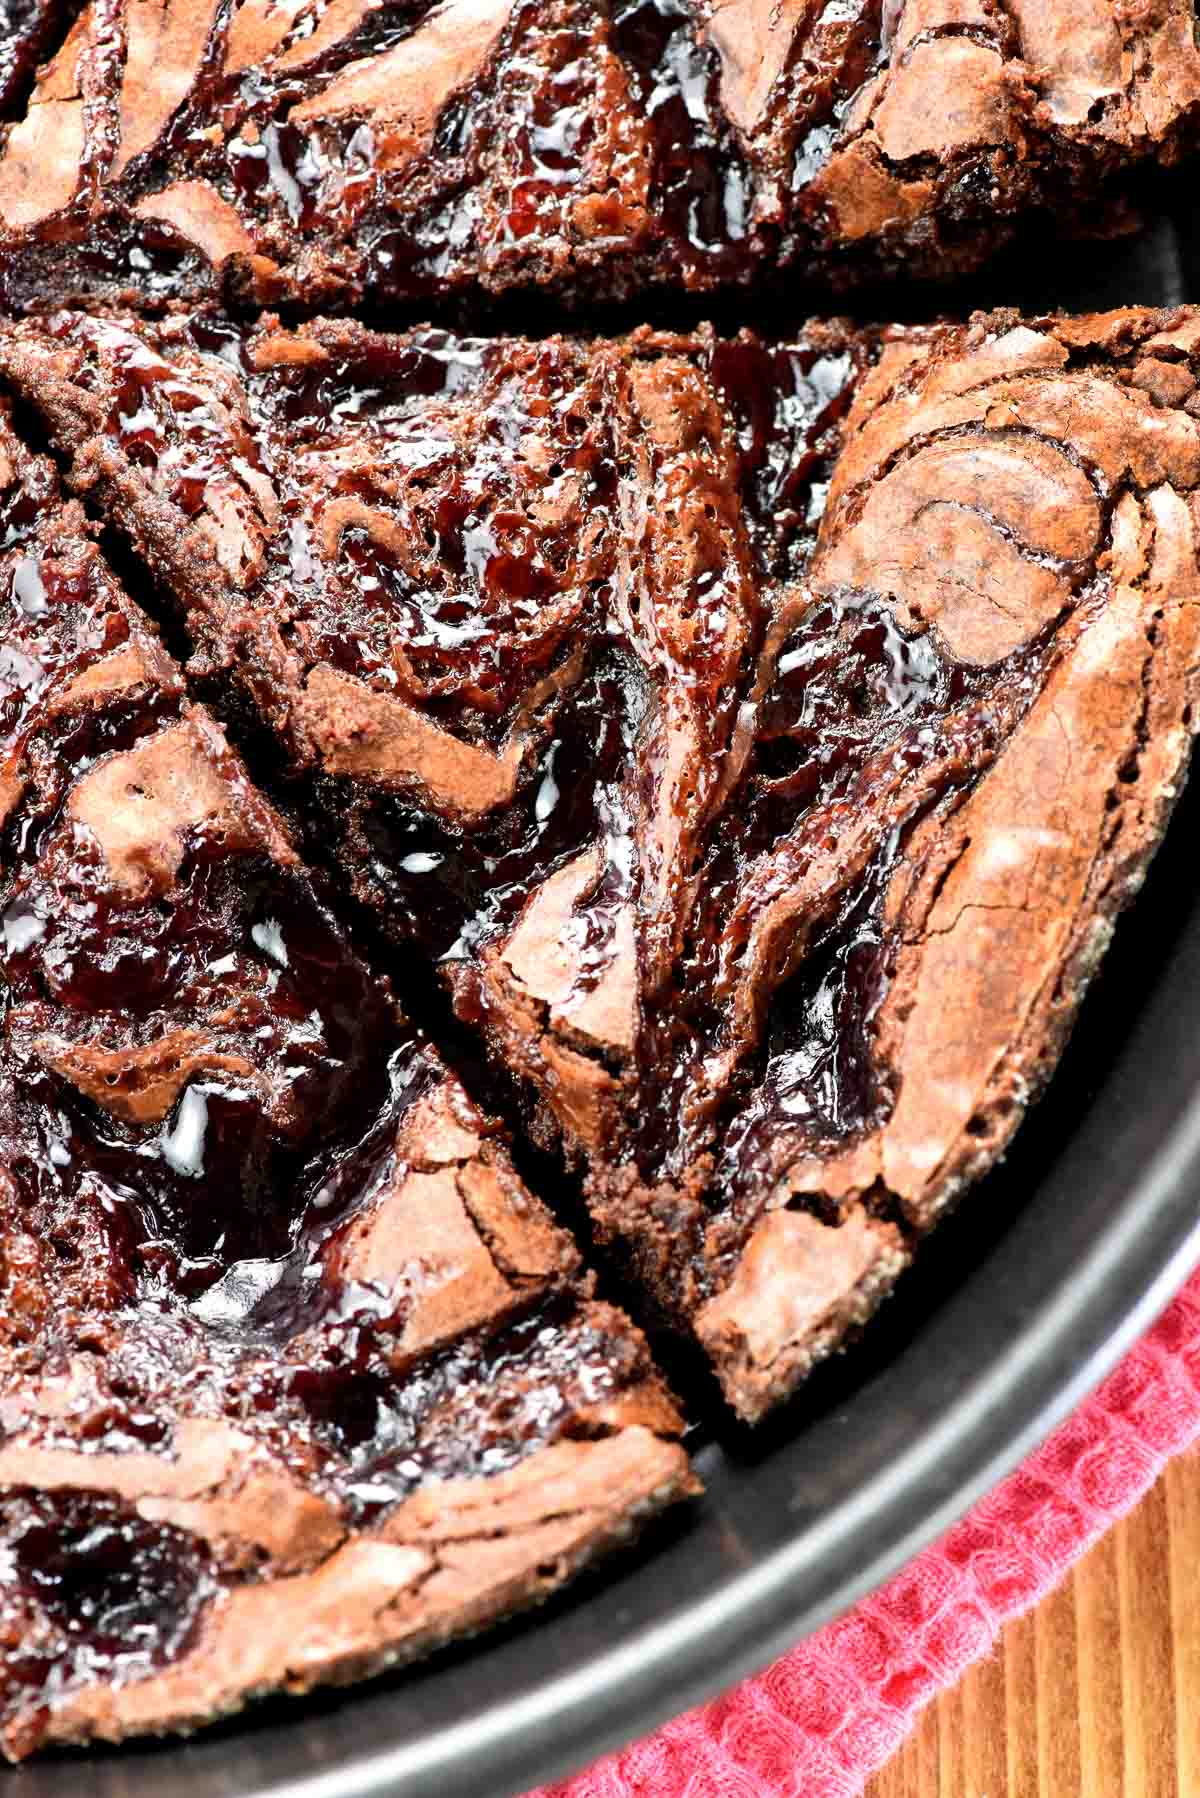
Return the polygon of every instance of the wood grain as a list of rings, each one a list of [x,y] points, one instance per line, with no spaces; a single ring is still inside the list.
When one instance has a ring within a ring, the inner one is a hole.
[[[1006,1626],[995,1653],[929,1707],[903,1748],[866,1787],[865,1798],[1200,1798],[1200,1451],[1176,1460],[1139,1506],[1080,1562],[1066,1582],[1030,1614]]]

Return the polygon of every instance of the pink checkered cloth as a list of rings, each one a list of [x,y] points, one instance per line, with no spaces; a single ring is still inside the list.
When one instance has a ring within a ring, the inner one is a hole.
[[[1057,1584],[1074,1561],[1146,1492],[1170,1458],[1200,1438],[1200,1270],[1145,1337],[1074,1416],[960,1523],[883,1588],[756,1677],[561,1785],[544,1789],[530,1798],[857,1798],[867,1778],[893,1754],[928,1700],[989,1651],[1005,1621],[1032,1606]]]

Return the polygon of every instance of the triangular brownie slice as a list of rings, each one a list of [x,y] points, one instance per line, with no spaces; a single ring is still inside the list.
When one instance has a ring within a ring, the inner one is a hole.
[[[7,304],[142,300],[191,303],[223,292],[314,307],[518,288],[623,298],[651,283],[711,290],[783,265],[837,286],[895,271],[944,277],[979,265],[1031,211],[1099,233],[1112,225],[1117,178],[1144,161],[1171,162],[1196,141],[1200,70],[1192,0],[1133,6],[1086,0],[1066,9],[1050,0],[889,0],[887,4],[812,6],[793,0],[181,0],[91,0],[0,145],[0,293]]]
[[[177,668],[108,569],[75,502],[62,503],[50,463],[25,451],[0,415],[0,584],[6,612],[0,660],[0,954],[5,990],[0,1096],[0,1505],[7,1572],[0,1591],[0,1747],[15,1758],[47,1743],[190,1728],[261,1693],[362,1676],[543,1596],[577,1567],[692,1486],[674,1407],[636,1330],[593,1292],[573,1245],[519,1181],[500,1137],[359,958],[315,889],[284,828],[207,712],[188,700]]]
[[[611,343],[375,335],[355,325],[239,329],[215,319],[137,325],[70,315],[9,330],[0,363],[50,423],[73,473],[176,591],[212,685],[268,739],[314,844],[391,932],[440,965],[460,1012],[534,1095],[531,1127],[581,1159],[594,1222],[665,1316],[703,1342],[735,1407],[756,1418],[871,1309],[945,1205],[997,1158],[1054,1063],[1084,988],[1164,826],[1191,745],[1197,644],[1200,316],[1184,310],[875,332],[816,325],[789,342],[641,334]]]

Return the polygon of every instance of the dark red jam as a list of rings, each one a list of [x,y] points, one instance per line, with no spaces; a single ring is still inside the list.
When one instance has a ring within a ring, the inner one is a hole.
[[[745,256],[755,198],[751,173],[717,101],[720,67],[717,51],[699,41],[693,8],[684,0],[625,0],[613,10],[613,40],[630,73],[634,101],[647,121],[652,147],[651,206],[662,221],[671,243],[687,261],[702,262],[715,273],[732,272]]]
[[[237,761],[186,700],[183,683],[55,491],[50,465],[27,463],[1,498],[0,594],[9,621],[0,672],[0,753],[11,796],[0,879],[0,1442],[36,1429],[40,1447],[95,1458],[96,1483],[46,1490],[9,1485],[0,1497],[8,1569],[0,1584],[0,1719],[11,1751],[35,1746],[41,1706],[98,1684],[117,1689],[179,1660],[211,1608],[261,1568],[218,1536],[191,1534],[105,1486],[116,1455],[135,1486],[148,1452],[172,1467],[198,1424],[253,1442],[275,1470],[329,1501],[347,1529],[371,1526],[424,1484],[499,1474],[554,1440],[590,1431],[593,1411],[645,1376],[644,1349],[616,1314],[582,1303],[569,1272],[515,1282],[512,1297],[415,1351],[399,1346],[427,1283],[448,1271],[398,1247],[395,1278],[355,1278],[343,1258],[354,1227],[431,1156],[417,1119],[435,1092],[485,1138],[492,1132],[395,1004],[388,983],[364,963],[292,854]],[[224,476],[213,398],[152,354],[107,333],[116,390],[108,427],[137,465],[160,471],[189,518],[176,451],[200,460],[202,486]],[[180,826],[174,807],[225,782],[229,804],[206,804]],[[459,523],[454,578],[471,579],[472,527]],[[237,362],[237,339],[214,327],[205,351]],[[227,434],[224,449],[253,467],[254,441]],[[91,783],[126,767],[99,810]],[[174,744],[169,772],[144,758]],[[69,1405],[38,1407],[66,1383]],[[497,1141],[480,1152],[494,1165],[504,1156]]]
[[[186,1646],[203,1609],[217,1588],[207,1544],[183,1531],[141,1519],[134,1507],[104,1494],[74,1491],[46,1492],[9,1487],[0,1498],[0,1524],[14,1577],[6,1592],[6,1609],[28,1608],[26,1649],[5,1670],[5,1684],[25,1684],[50,1696],[73,1685],[102,1680],[124,1681],[141,1677],[173,1660]]]

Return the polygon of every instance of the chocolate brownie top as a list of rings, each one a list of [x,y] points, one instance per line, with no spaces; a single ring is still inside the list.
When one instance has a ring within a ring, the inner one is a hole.
[[[615,1308],[595,1301],[573,1245],[516,1176],[502,1139],[363,963],[315,888],[284,827],[102,557],[77,502],[63,502],[51,464],[24,447],[0,416],[0,586],[6,614],[0,658],[0,959],[5,993],[0,1086],[0,1512],[7,1571],[0,1588],[0,1748],[17,1758],[45,1743],[194,1726],[258,1693],[365,1674],[543,1595],[583,1561],[691,1487],[675,1409],[638,1334]]]
[[[641,333],[620,341],[469,339],[427,329],[391,337],[348,324],[237,327],[215,315],[155,323],[66,315],[5,330],[0,365],[43,415],[79,489],[124,529],[176,596],[198,648],[193,672],[283,757],[282,791],[343,884],[445,975],[462,1017],[532,1094],[530,1128],[581,1159],[596,1226],[659,1309],[705,1344],[735,1406],[756,1417],[873,1307],[934,1219],[1001,1151],[1054,1062],[1089,975],[1163,828],[1189,749],[1193,721],[1200,474],[1200,317],[1188,309],[889,331],[815,325],[789,342]]]
[[[0,150],[0,293],[14,306],[96,297],[190,302],[221,291],[312,306],[538,285],[571,295],[623,296],[655,282],[703,289],[751,279],[780,262],[837,285],[895,270],[943,276],[977,265],[1024,211],[1040,207],[1093,231],[1110,219],[1103,184],[1140,159],[1170,160],[1196,140],[1200,110],[1200,59],[1192,0],[1124,7],[1111,0],[913,0],[821,6],[776,0],[234,0],[122,0],[84,8]]]
[[[1175,160],[1200,132],[1200,46],[1190,0],[926,0],[823,6],[759,0],[0,0],[0,375],[23,409],[0,397],[0,975],[0,1538],[0,1751],[192,1727],[255,1696],[373,1672],[536,1599],[692,1485],[675,1407],[636,1328],[596,1291],[569,1235],[518,1177],[505,1138],[396,1000],[386,966],[456,1042],[423,977],[432,969],[531,1138],[577,1165],[598,1242],[641,1305],[705,1349],[733,1407],[756,1420],[869,1315],[945,1208],[997,1158],[1054,1064],[1088,979],[1163,830],[1191,748],[1200,661],[1200,312],[1186,309],[905,329],[815,323],[782,340],[714,332],[481,337],[426,325],[397,335],[312,313],[536,286],[573,300],[745,283],[782,267],[841,286],[901,269],[940,277],[975,266],[1036,210],[1105,230],[1135,162]],[[165,649],[150,612],[188,641],[186,668]]]

